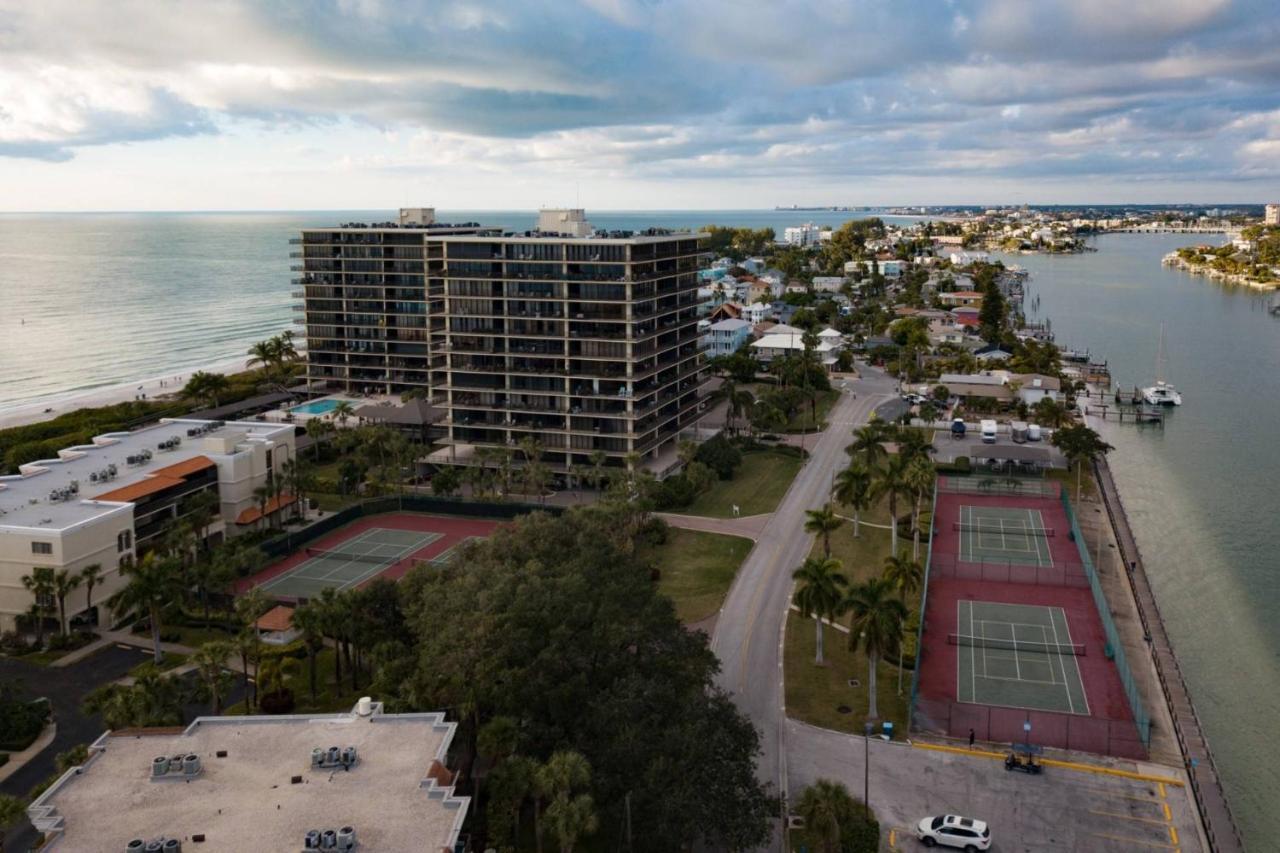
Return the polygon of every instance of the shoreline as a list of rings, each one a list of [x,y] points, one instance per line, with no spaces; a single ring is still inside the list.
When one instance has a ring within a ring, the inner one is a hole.
[[[1225,273],[1203,264],[1193,264],[1180,257],[1175,252],[1167,255],[1162,259],[1162,264],[1188,273],[1231,285],[1242,286],[1261,291],[1274,291],[1280,288],[1280,281],[1259,281],[1236,273]]]
[[[77,409],[97,407],[132,401],[141,393],[149,400],[158,400],[177,394],[192,374],[198,371],[232,374],[248,370],[246,355],[200,367],[177,370],[143,379],[124,382],[98,388],[56,394],[43,400],[0,407],[0,429],[26,425],[47,421]]]
[[[1156,598],[1145,571],[1143,559],[1132,531],[1117,486],[1106,458],[1102,456],[1093,461],[1092,466],[1099,495],[1125,571],[1153,666],[1174,731],[1203,831],[1212,850],[1227,853],[1244,850],[1238,826],[1231,811],[1221,778],[1180,668],[1177,657],[1166,631]]]

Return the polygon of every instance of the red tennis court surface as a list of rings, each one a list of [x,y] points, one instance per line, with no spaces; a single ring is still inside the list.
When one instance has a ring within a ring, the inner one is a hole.
[[[1106,638],[1075,541],[1067,534],[1071,523],[1058,497],[957,494],[938,489],[917,690],[913,711],[913,727],[967,739],[971,728],[977,739],[998,742],[1025,742],[1024,723],[1031,722],[1031,744],[1143,759],[1147,753],[1132,715],[1118,671],[1106,655]],[[947,644],[948,634],[965,633],[956,620],[960,600],[1060,607],[1066,614],[1072,641],[1086,645],[1087,653],[1077,658],[1090,712],[1086,715],[959,702],[957,688],[959,646]],[[962,506],[1014,507],[1038,510],[1058,535],[1048,538],[1054,565],[1049,567],[966,561],[960,557],[961,533],[953,530]]]
[[[488,537],[500,525],[500,521],[400,512],[360,518],[316,540],[308,541],[305,547],[325,551],[339,551],[345,543],[377,530],[396,530],[432,534],[436,537],[418,549],[405,554],[402,559],[362,580],[362,584],[378,577],[397,581],[416,563],[436,560],[446,556],[456,548],[470,539]],[[274,587],[313,558],[300,547],[298,551],[275,563],[253,576],[237,582],[234,592],[238,594],[275,580]],[[288,594],[273,597],[289,599]]]

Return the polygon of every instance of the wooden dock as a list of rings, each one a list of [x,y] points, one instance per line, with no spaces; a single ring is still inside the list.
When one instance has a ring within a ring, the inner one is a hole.
[[[1104,420],[1110,420],[1133,423],[1140,425],[1151,425],[1163,427],[1165,414],[1161,409],[1137,407],[1130,405],[1122,404],[1111,406],[1104,402],[1098,405],[1086,405],[1084,409],[1086,416],[1100,417]]]
[[[1134,537],[1122,505],[1107,460],[1103,457],[1094,461],[1094,470],[1101,495],[1116,536],[1116,540],[1137,605],[1139,616],[1170,713],[1205,834],[1214,853],[1243,853],[1244,846],[1230,808],[1208,743],[1186,687],[1176,655],[1169,640]]]

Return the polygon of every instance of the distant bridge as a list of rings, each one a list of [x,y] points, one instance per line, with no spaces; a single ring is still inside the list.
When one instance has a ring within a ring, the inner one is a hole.
[[[1183,225],[1160,223],[1152,223],[1140,225],[1107,229],[1109,233],[1174,233],[1197,234],[1223,234],[1233,237],[1238,236],[1240,232],[1239,228],[1226,225],[1219,226]]]

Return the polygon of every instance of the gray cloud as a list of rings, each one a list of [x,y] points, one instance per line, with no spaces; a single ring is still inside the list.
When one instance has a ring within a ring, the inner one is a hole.
[[[1280,8],[1264,0],[974,0],[803,4],[773,0],[591,0],[540,5],[512,1],[419,3],[367,0],[154,4],[141,0],[92,6],[61,0],[0,0],[0,156],[66,160],[83,147],[213,133],[226,121],[297,126],[346,120],[424,135],[420,153],[370,167],[411,171],[439,165],[494,169],[536,164],[546,169],[640,177],[909,176],[985,175],[1053,179],[1252,179],[1280,174],[1267,157],[1280,146]]]

